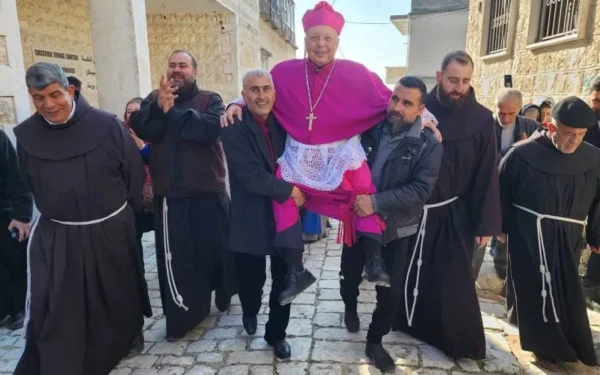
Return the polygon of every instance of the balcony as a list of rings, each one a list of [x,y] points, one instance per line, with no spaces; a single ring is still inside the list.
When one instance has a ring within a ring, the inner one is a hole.
[[[295,29],[294,25],[295,9],[295,3],[291,0],[260,0],[260,14],[261,18],[270,24],[274,30],[277,30],[285,39],[288,43],[297,48],[295,41]]]

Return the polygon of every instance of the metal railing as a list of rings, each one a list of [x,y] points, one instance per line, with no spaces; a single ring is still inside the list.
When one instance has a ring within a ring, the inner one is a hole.
[[[578,33],[578,28],[581,0],[543,0],[540,22],[539,39],[541,41],[547,40]]]
[[[491,5],[489,23],[489,27],[487,45],[487,53],[490,54],[498,53],[506,50],[509,28],[511,1],[513,0],[491,0]]]

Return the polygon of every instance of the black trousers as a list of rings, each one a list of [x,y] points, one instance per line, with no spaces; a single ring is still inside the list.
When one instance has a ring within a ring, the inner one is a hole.
[[[236,253],[236,270],[239,283],[239,287],[238,292],[242,307],[244,317],[250,317],[258,315],[261,305],[264,284],[266,280],[266,256],[240,253]],[[271,256],[271,271],[272,283],[269,302],[269,318],[266,326],[264,340],[270,344],[285,339],[286,335],[286,331],[289,321],[291,304],[280,306],[278,299],[279,294],[285,289],[285,276],[287,272],[286,261],[280,256]]]
[[[142,243],[142,238],[144,233],[154,230],[154,219],[152,213],[147,213],[141,212],[143,213],[136,214],[135,227],[136,225],[136,236],[138,247],[142,261],[142,266],[144,266],[144,261],[143,263],[144,258],[143,251],[144,251]]]
[[[25,299],[27,287],[27,241],[19,242],[11,237],[11,233],[7,229],[11,219],[4,216],[0,216],[0,320],[8,315],[13,315],[23,311],[25,306]]]
[[[586,276],[591,282],[595,283],[595,285],[600,285],[600,254],[591,253],[588,262]]]
[[[377,303],[368,332],[367,337],[368,342],[381,344],[382,339],[390,330],[399,310],[403,306],[404,288],[407,269],[416,236],[411,236],[393,241],[382,248],[382,255],[391,280],[391,288],[376,286]],[[362,272],[365,260],[365,252],[357,246],[344,248],[342,255],[342,260],[340,286],[340,291],[345,304],[346,311],[357,311],[357,298],[359,294],[359,286],[362,280]]]

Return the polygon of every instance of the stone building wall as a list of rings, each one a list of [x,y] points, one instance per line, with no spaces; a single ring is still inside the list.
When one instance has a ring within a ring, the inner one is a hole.
[[[260,48],[270,53],[270,55],[267,60],[267,65],[266,67],[269,71],[274,65],[284,60],[296,58],[296,48],[286,41],[278,31],[273,29],[269,23],[261,19],[259,25]],[[299,43],[303,44],[303,40]],[[303,50],[303,46],[299,48]]]
[[[67,75],[74,74],[84,82],[83,93],[92,105],[98,106],[95,76],[91,74],[86,76],[87,71],[94,73],[93,54],[88,0],[16,0],[25,70],[38,61],[47,61],[57,63],[64,67],[69,68]],[[35,50],[77,56],[78,60],[70,60],[61,57],[57,58],[41,55],[39,51],[36,56]],[[92,61],[85,61],[81,58],[89,59]]]
[[[260,59],[259,31],[257,26],[240,17],[238,26],[239,32],[240,66],[239,64],[240,80],[244,72],[248,70],[260,68],[261,64]]]
[[[531,5],[529,1],[519,1],[518,6],[514,47],[513,51],[506,56],[487,61],[482,60],[481,49],[483,27],[488,25],[481,11],[480,0],[470,0],[469,23],[467,38],[467,50],[475,60],[475,69],[472,83],[475,89],[479,101],[492,109],[495,94],[504,84],[504,75],[512,73],[513,87],[522,90],[526,103],[539,96],[550,96],[557,100],[570,95],[585,96],[589,84],[600,72],[600,0],[590,0],[591,4],[588,14],[587,37],[582,40],[568,42],[537,49],[527,49],[527,38],[530,19],[530,9]]]
[[[31,113],[29,97],[24,79],[24,65],[21,50],[21,43],[17,13],[17,9],[14,0],[0,0],[0,128],[6,131],[10,138],[14,140],[12,132],[12,127],[27,118]]]
[[[198,59],[198,82],[200,87],[217,92],[222,95],[224,100],[229,100],[237,96],[238,91],[234,81],[237,69],[235,40],[236,36],[235,16],[227,11],[219,13],[193,13],[189,14],[171,13],[154,13],[147,16],[148,39],[152,80],[152,87],[157,89],[161,74],[166,74],[170,54],[177,49],[187,49]]]

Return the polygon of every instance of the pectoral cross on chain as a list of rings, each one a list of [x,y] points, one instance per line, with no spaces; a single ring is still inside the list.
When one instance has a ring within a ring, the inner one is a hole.
[[[315,120],[317,119],[316,115],[315,117],[313,113],[312,110],[306,118],[308,120],[309,124],[309,131],[312,131],[312,128],[313,120]]]

